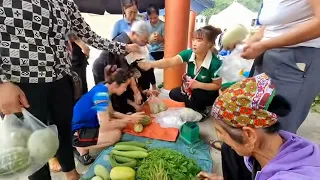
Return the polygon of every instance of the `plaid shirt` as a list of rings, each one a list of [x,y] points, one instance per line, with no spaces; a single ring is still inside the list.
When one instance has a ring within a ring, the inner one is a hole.
[[[75,34],[87,44],[92,46],[98,49],[105,50],[118,54],[125,54],[125,44],[110,41],[102,38],[92,31],[88,25],[81,16],[80,12],[75,4],[72,0],[4,0],[0,8],[0,82],[9,81],[17,83],[46,83],[55,81],[60,79],[66,75],[71,75],[71,67],[70,54],[67,50],[68,41],[66,35],[71,32]]]

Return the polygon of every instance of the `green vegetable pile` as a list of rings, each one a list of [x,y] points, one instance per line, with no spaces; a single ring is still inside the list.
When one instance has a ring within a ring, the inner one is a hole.
[[[316,96],[316,97],[313,103],[312,102],[311,111],[316,113],[320,113],[320,95]]]
[[[137,173],[137,177],[141,180],[193,180],[194,178],[201,170],[194,160],[188,158],[181,153],[170,149],[164,148],[159,149],[154,149],[150,151],[148,157],[138,162],[139,166]]]

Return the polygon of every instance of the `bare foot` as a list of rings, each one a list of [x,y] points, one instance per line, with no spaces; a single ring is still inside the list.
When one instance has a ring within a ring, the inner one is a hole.
[[[69,172],[65,173],[66,180],[79,180],[80,179],[80,175],[75,169]]]
[[[50,169],[54,172],[61,172],[62,169],[60,164],[57,159],[58,158],[53,158],[49,160],[49,165]]]

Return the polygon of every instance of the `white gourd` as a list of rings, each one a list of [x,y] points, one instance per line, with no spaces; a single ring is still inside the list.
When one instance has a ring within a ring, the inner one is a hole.
[[[57,136],[55,132],[49,128],[45,128],[45,129],[38,130],[31,134],[28,141],[28,147],[30,154],[31,158],[36,162],[38,162],[42,163],[43,161],[47,161],[55,155],[58,149],[59,145],[58,137]]]
[[[242,42],[248,35],[249,33],[248,29],[244,26],[240,24],[234,26],[233,27],[228,29],[223,35],[221,41],[222,44],[225,49],[230,49],[234,48],[237,44]]]

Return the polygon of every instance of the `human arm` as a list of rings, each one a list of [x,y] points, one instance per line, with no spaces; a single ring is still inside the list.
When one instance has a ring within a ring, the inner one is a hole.
[[[164,69],[170,67],[175,66],[181,64],[183,64],[183,62],[180,56],[178,55],[171,58],[167,58],[156,61],[152,61],[148,60],[140,61],[138,64],[138,66],[142,69],[146,71],[152,68]]]
[[[90,54],[90,50],[89,46],[86,45],[82,40],[78,39],[73,41],[81,48],[83,53],[87,56],[91,55]]]
[[[72,1],[68,0],[68,7],[69,7],[71,11],[70,16],[72,27],[72,29],[77,36],[83,41],[87,44],[90,45],[95,48],[102,50],[106,50],[113,53],[118,54],[125,54],[126,52],[139,51],[137,46],[133,44],[134,45],[128,45],[118,42],[108,41],[110,40],[105,39],[98,35],[93,31],[91,29],[89,25],[85,22],[83,17],[82,17],[80,12],[78,9],[77,5]]]
[[[263,25],[257,32],[246,40],[245,39],[245,43],[251,43],[260,41],[263,37],[264,35],[265,28]]]
[[[0,112],[1,112],[6,115],[15,113],[17,112],[21,112],[21,107],[29,108],[29,104],[25,94],[24,93],[18,86],[10,82],[9,82],[7,77],[4,73],[2,68],[0,66]]]
[[[197,176],[198,180],[222,180],[225,179],[221,176],[218,176],[214,174],[212,174],[205,172],[201,171],[203,172],[200,172]]]
[[[119,22],[121,21],[117,21],[114,26],[111,34],[111,39],[113,39],[120,34],[120,23]]]
[[[142,98],[141,92],[140,91],[137,85],[137,83],[134,77],[131,77],[131,79],[130,86],[134,94],[134,101],[136,102],[133,102],[137,105],[141,104]]]

